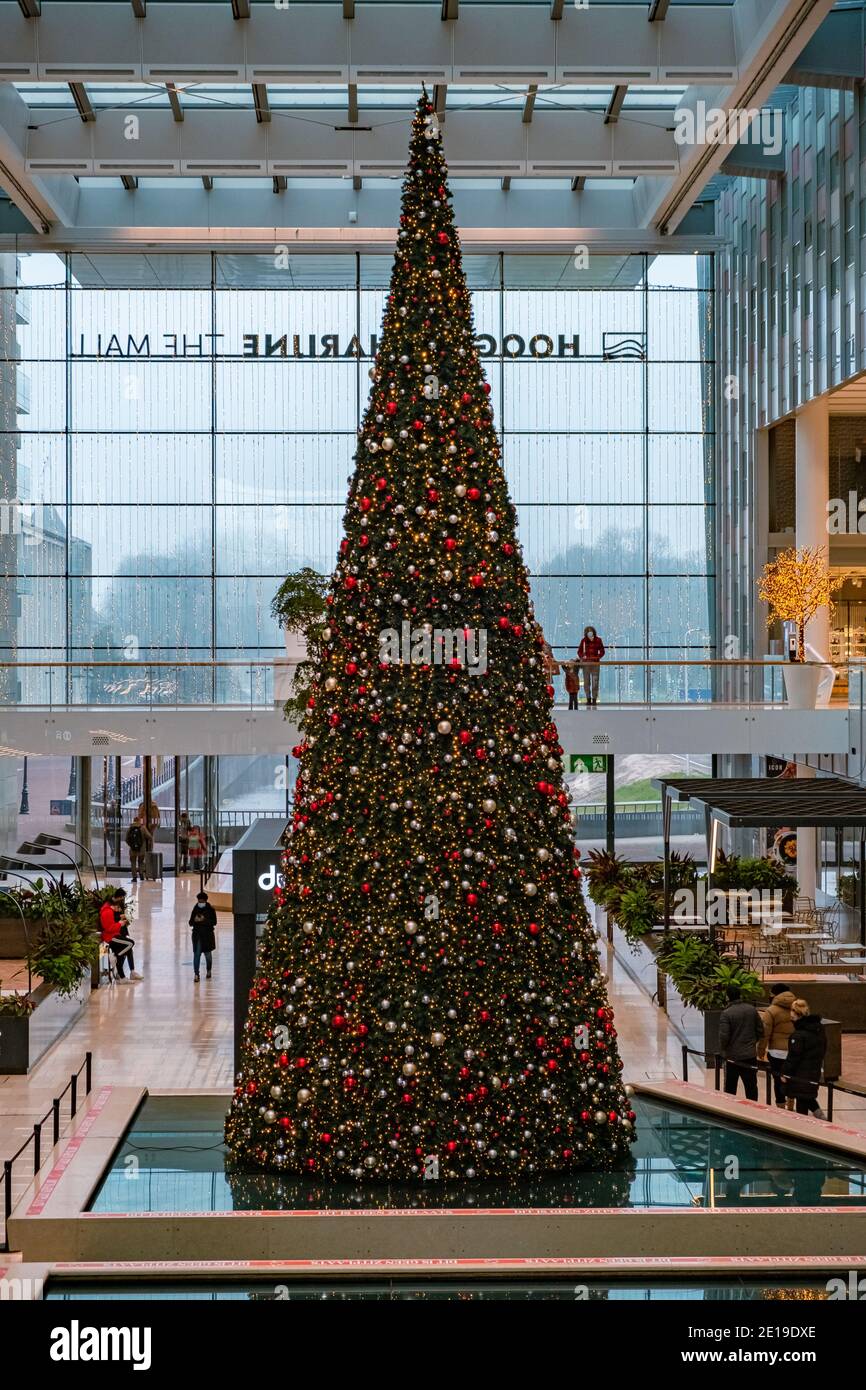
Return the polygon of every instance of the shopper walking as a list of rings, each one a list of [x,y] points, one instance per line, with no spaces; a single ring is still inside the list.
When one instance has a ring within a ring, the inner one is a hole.
[[[598,696],[600,672],[600,663],[605,654],[605,647],[594,626],[586,626],[578,650],[578,658],[581,665],[587,707],[595,707],[598,702]]]
[[[763,1039],[764,1031],[760,1016],[755,1006],[742,1000],[739,988],[732,986],[727,990],[728,1004],[720,1016],[719,1029],[719,1051],[725,1059],[725,1093],[736,1095],[738,1083],[741,1079],[747,1099],[758,1101],[757,1058],[757,1044]]]
[[[139,877],[144,880],[146,876],[146,857],[152,847],[152,836],[147,826],[143,815],[139,814],[129,827],[125,839],[129,851],[132,882],[136,882]]]
[[[793,1026],[783,1073],[787,1108],[804,1115],[810,1113],[821,1120],[827,1117],[818,1102],[818,1086],[821,1079],[826,1048],[826,1036],[820,1015],[810,1013],[808,1002],[796,998],[791,1007]]]
[[[192,931],[192,938],[194,961],[194,982],[200,982],[200,963],[204,955],[207,971],[206,978],[210,979],[212,975],[212,954],[216,947],[215,929],[217,922],[216,912],[209,902],[207,893],[202,889],[197,895],[197,899],[189,920]]]
[[[182,812],[178,824],[178,854],[180,861],[179,872],[187,872],[189,865],[189,844],[191,825],[188,813]]]
[[[759,1059],[767,1061],[773,1080],[775,1106],[785,1108],[785,1086],[782,1078],[788,1053],[789,1040],[794,1030],[794,1021],[790,1012],[796,997],[785,984],[774,984],[771,990],[771,1002],[766,1010],[760,1010],[763,1024],[763,1039],[758,1048]]]
[[[192,872],[201,874],[203,871],[207,849],[204,833],[199,825],[193,825],[190,830],[188,848]]]

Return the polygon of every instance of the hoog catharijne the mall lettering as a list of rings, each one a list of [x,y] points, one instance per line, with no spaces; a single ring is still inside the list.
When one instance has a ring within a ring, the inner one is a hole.
[[[158,334],[100,333],[91,336],[80,334],[71,354],[74,359],[197,359],[217,357],[240,359],[362,359],[375,357],[378,346],[377,334],[361,340],[357,334],[346,337],[336,333],[317,334],[253,332],[245,333],[233,342],[226,342],[227,334],[206,332],[193,334],[171,332]],[[596,354],[581,353],[579,335],[536,333],[530,336],[509,332],[500,341],[491,334],[478,334],[476,340],[480,357],[575,359],[581,357],[599,360],[609,355],[608,351]]]

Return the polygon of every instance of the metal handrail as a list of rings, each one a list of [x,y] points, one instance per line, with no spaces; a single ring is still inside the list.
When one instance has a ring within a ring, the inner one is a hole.
[[[277,661],[282,665],[293,665],[301,663],[285,656],[272,655],[242,659],[184,660],[158,659],[138,661],[127,660],[120,656],[113,660],[85,660],[0,661],[0,669],[24,667],[44,668],[49,666],[63,668],[121,667],[127,669],[158,667],[202,668],[225,667],[248,667],[258,665],[270,665]],[[728,669],[736,667],[753,667],[765,669],[769,666],[787,666],[791,664],[787,657],[772,655],[760,658],[627,658],[605,657],[598,663],[602,668],[617,666],[694,666],[699,667],[716,666]],[[829,665],[844,667],[848,662],[810,661],[795,664],[825,668]],[[586,664],[574,657],[574,664]]]
[[[31,1132],[16,1152],[9,1158],[4,1160],[2,1178],[4,1189],[4,1219],[3,1242],[0,1246],[0,1251],[8,1251],[8,1224],[12,1211],[13,1166],[32,1142],[33,1145],[33,1177],[37,1175],[42,1165],[42,1127],[48,1120],[52,1120],[52,1147],[56,1146],[60,1138],[60,1108],[65,1095],[70,1092],[70,1120],[76,1116],[78,1105],[78,1080],[83,1071],[85,1075],[85,1097],[90,1094],[92,1087],[92,1052],[87,1050],[84,1061],[77,1071],[71,1074],[69,1081],[59,1096],[55,1097],[50,1108],[41,1119],[34,1124]]]
[[[720,1091],[721,1072],[726,1059],[723,1054],[717,1052],[713,1053],[700,1049],[689,1048],[684,1042],[682,1048],[683,1080],[688,1083],[688,1059],[690,1055],[706,1059],[712,1056],[714,1068],[714,1090]],[[866,1093],[856,1088],[836,1081],[823,1079],[816,1083],[818,1089],[824,1087],[827,1092],[826,1118],[830,1122],[833,1118],[834,1094],[838,1092],[863,1097]],[[754,1063],[737,1061],[737,1067],[744,1067],[766,1075],[765,1103],[769,1105],[772,1101],[772,1072],[768,1064],[759,1060]]]

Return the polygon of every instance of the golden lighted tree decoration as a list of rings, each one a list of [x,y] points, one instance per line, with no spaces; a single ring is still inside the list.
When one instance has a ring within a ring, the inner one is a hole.
[[[779,553],[775,560],[766,564],[759,581],[759,598],[770,606],[767,621],[769,627],[777,620],[797,623],[797,661],[805,662],[805,629],[808,622],[822,609],[830,605],[832,594],[844,584],[844,576],[832,576],[829,571],[824,547],[791,548]]]

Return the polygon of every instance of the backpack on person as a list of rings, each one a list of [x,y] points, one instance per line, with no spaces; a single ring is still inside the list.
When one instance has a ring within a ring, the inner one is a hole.
[[[140,851],[143,844],[143,836],[140,827],[133,825],[130,828],[127,838],[128,847],[134,852]]]

